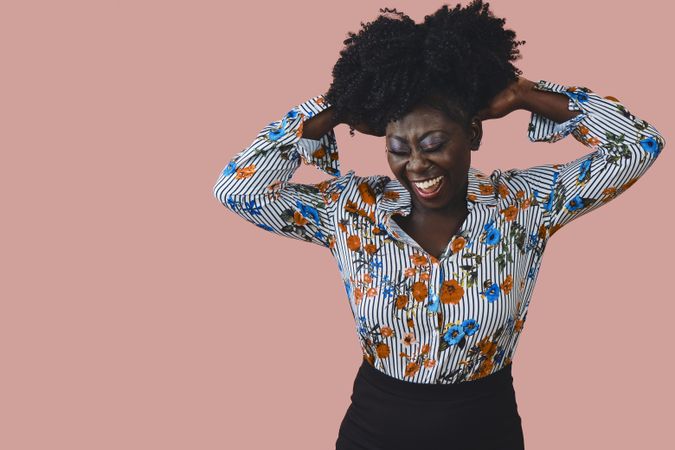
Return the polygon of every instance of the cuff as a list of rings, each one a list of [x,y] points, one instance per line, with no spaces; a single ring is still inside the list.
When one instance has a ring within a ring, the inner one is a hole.
[[[568,110],[573,111],[581,111],[578,115],[562,123],[558,123],[543,116],[537,113],[532,112],[528,128],[528,137],[530,141],[536,142],[540,141],[552,143],[562,139],[574,131],[589,114],[588,110],[584,106],[584,102],[588,102],[587,89],[579,87],[570,87],[550,82],[541,79],[533,88],[538,90],[566,94],[568,98]]]
[[[318,95],[294,107],[278,122],[274,122],[275,127],[268,130],[268,139],[276,140],[278,145],[294,147],[304,163],[313,165],[327,174],[337,177],[341,175],[338,150],[334,130],[332,129],[318,139],[302,138],[302,123],[330,106],[322,95]]]

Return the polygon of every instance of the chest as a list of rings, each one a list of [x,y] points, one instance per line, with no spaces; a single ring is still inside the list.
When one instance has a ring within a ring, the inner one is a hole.
[[[453,217],[442,220],[428,220],[399,216],[392,216],[392,220],[399,229],[406,235],[418,246],[430,255],[438,259],[445,253],[453,238],[459,234],[468,216],[468,211]]]

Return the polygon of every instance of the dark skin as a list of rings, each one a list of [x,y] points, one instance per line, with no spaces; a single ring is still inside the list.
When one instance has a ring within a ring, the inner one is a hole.
[[[456,234],[468,215],[466,200],[469,167],[471,163],[471,151],[478,150],[482,133],[481,121],[474,118],[466,129],[440,111],[426,105],[418,105],[400,120],[391,122],[386,127],[387,160],[394,176],[411,193],[412,205],[411,213],[406,216],[396,215],[391,218],[428,253],[438,259],[447,246],[452,236]],[[413,182],[431,179],[436,177],[442,177],[439,195],[432,199],[425,199],[418,194]]]
[[[520,77],[496,96],[488,106],[472,117],[468,127],[463,127],[440,111],[425,105],[418,105],[402,118],[388,124],[384,135],[388,162],[397,180],[411,192],[412,210],[408,216],[395,215],[391,218],[429,254],[438,259],[466,219],[468,212],[466,193],[472,151],[478,150],[482,136],[482,121],[504,117],[514,110],[523,109],[540,114],[559,123],[574,117],[579,112],[568,110],[568,100],[566,95],[535,90],[533,81]],[[330,107],[303,123],[303,137],[318,139],[337,124],[333,121]],[[422,198],[413,186],[412,181],[429,179],[438,176],[444,176],[441,194],[432,200]],[[362,124],[350,124],[356,131],[381,137]]]

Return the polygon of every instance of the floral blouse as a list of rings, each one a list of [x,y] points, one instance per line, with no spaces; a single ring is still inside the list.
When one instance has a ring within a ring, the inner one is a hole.
[[[216,181],[212,194],[229,210],[266,231],[326,247],[332,254],[341,274],[364,358],[378,370],[395,378],[417,383],[455,383],[482,378],[511,363],[522,331],[546,244],[562,226],[618,197],[649,169],[662,150],[666,140],[651,124],[633,115],[616,97],[603,97],[584,87],[560,85],[540,79],[534,88],[568,96],[568,109],[581,112],[562,124],[532,112],[527,132],[529,140],[553,143],[570,134],[592,152],[569,162],[492,171],[489,176],[474,168],[469,169],[467,203],[469,214],[438,260],[427,252],[391,220],[393,215],[407,216],[412,210],[411,193],[396,180],[384,175],[358,176],[352,170],[342,175],[334,130],[317,139],[302,138],[303,122],[329,106],[322,94],[293,107],[280,119],[265,126],[247,148],[232,157]],[[315,166],[332,177],[315,184],[302,184],[289,181],[302,162]]]

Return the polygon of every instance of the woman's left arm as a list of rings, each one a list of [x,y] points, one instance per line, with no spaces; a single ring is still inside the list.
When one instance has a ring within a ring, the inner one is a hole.
[[[549,231],[549,237],[562,226],[608,202],[622,193],[649,169],[665,145],[665,139],[651,124],[635,116],[617,99],[610,96],[602,97],[585,87],[561,85],[543,80],[536,83],[525,80],[525,87],[518,91],[518,98],[513,101],[517,109],[525,109],[532,112],[527,134],[530,140],[552,143],[562,139],[571,133],[575,139],[594,151],[572,161],[562,164],[546,164],[522,170],[512,168],[511,175],[521,174],[532,188],[536,203],[542,207],[545,221]]]

